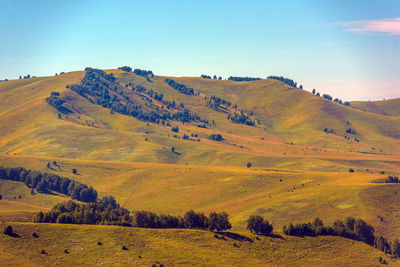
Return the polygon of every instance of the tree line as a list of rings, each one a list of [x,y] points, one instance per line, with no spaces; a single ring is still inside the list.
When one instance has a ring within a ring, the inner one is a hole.
[[[237,77],[231,76],[227,78],[229,79],[228,80],[232,81],[241,82],[253,81],[257,80],[261,80],[261,78],[245,77]]]
[[[183,217],[163,214],[159,215],[155,213],[147,211],[136,211],[131,214],[127,209],[122,208],[117,205],[111,205],[109,199],[103,198],[100,202],[94,203],[77,203],[71,200],[66,202],[55,205],[50,211],[45,213],[39,212],[33,220],[37,223],[55,223],[78,224],[98,224],[128,226],[147,228],[173,228],[214,230],[219,231],[232,229],[228,216],[227,212],[211,212],[208,217],[203,213],[190,210],[185,213]],[[107,197],[112,199],[114,204],[116,202],[112,197]]]
[[[217,76],[215,75],[212,77],[209,75],[202,74],[200,77],[206,79],[223,80],[222,79],[222,78],[220,75],[217,79]]]
[[[167,78],[166,77],[165,81],[169,86],[178,91],[181,93],[188,95],[194,95],[195,93],[193,88],[188,87],[185,85],[181,83],[179,83],[171,79]]]
[[[267,79],[273,79],[278,80],[291,86],[297,88],[297,82],[294,81],[294,80],[287,78],[286,78],[282,76],[268,76]]]
[[[49,173],[43,173],[38,171],[28,170],[20,167],[14,168],[6,168],[0,167],[0,179],[7,180],[23,182],[30,188],[36,189],[39,193],[46,193],[57,192],[69,196],[73,199],[78,200],[84,202],[95,202],[97,198],[97,191],[91,187],[76,181],[70,179],[65,177],[61,177],[57,175]]]
[[[282,230],[286,235],[297,236],[339,236],[363,242],[367,244],[375,247],[386,253],[391,254],[396,257],[400,257],[400,244],[397,239],[391,242],[381,236],[375,236],[374,232],[374,228],[363,220],[358,218],[348,217],[345,221],[339,220],[335,221],[332,226],[324,226],[323,221],[319,218],[315,218],[312,222],[297,224],[288,223],[290,224],[288,226],[284,225]]]
[[[391,175],[381,179],[377,179],[371,182],[375,183],[399,183],[399,178],[396,176],[391,176]]]

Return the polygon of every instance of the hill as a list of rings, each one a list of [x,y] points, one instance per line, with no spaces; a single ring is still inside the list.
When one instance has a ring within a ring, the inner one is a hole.
[[[385,115],[392,116],[400,116],[400,98],[395,98],[397,99],[393,99],[378,101],[356,101],[351,103],[351,105],[360,109],[364,111],[369,112]]]
[[[100,70],[90,69],[55,76],[6,81],[0,83],[0,167],[20,167],[66,177],[94,187],[101,197],[112,194],[123,207],[132,211],[142,210],[179,215],[190,209],[207,213],[211,211],[228,211],[234,231],[245,231],[247,217],[257,214],[266,217],[278,230],[285,224],[309,221],[318,216],[327,224],[351,216],[363,218],[375,228],[376,233],[392,240],[400,235],[398,218],[399,184],[378,184],[371,181],[385,178],[389,175],[400,175],[400,121],[397,111],[397,99],[373,102],[374,108],[366,102],[353,102],[348,106],[327,100],[274,79],[264,79],[248,81],[218,80],[204,78],[159,76],[147,71]],[[255,242],[230,260],[212,250],[218,240],[203,240],[208,232],[181,230],[160,230],[169,249],[154,252],[145,265],[170,251],[177,259],[165,264],[198,263],[206,259],[240,265],[240,257],[256,264],[290,264],[301,258],[306,265],[320,260],[325,266],[330,264],[329,259],[340,265],[367,265],[377,263],[364,256],[380,252],[355,242],[333,237],[299,239],[301,238],[270,239],[268,245]],[[46,210],[70,197],[56,193],[44,194],[32,190],[19,181],[0,180],[0,220],[5,221],[29,221],[37,211]],[[24,231],[51,229],[45,245],[51,248],[52,234],[65,235],[69,228],[79,240],[86,233],[94,239],[101,236],[122,235],[127,231],[154,245],[157,239],[157,230],[151,230],[104,227],[15,224],[16,228]],[[84,264],[84,257],[91,259],[102,254],[96,250],[80,253],[68,260],[61,247],[55,247],[57,257],[32,256],[26,261],[36,265],[42,260],[56,264],[65,261],[69,265]],[[1,239],[0,245],[6,253],[0,263],[33,246],[30,241],[11,248],[11,240]],[[175,251],[192,246],[194,241],[202,240],[193,262]],[[103,255],[105,264],[113,264],[111,254]],[[253,250],[263,256],[249,258]],[[57,161],[57,168],[49,168],[48,163]],[[298,254],[289,253],[293,248],[300,249]],[[70,244],[66,239],[57,246]]]
[[[98,265],[102,266],[119,265],[150,265],[154,264],[166,266],[181,265],[251,265],[266,266],[289,265],[302,266],[306,265],[341,266],[372,266],[378,264],[378,257],[383,257],[390,265],[394,263],[381,252],[365,244],[359,242],[336,237],[299,238],[286,236],[280,237],[266,237],[240,233],[228,232],[220,234],[215,238],[212,232],[197,230],[180,230],[166,229],[162,230],[104,226],[31,224],[13,223],[13,228],[20,238],[0,235],[0,260],[3,266],[22,266],[51,265],[76,266]],[[32,237],[33,232],[37,234],[38,238]],[[122,250],[122,246],[126,246],[126,250]],[[41,255],[42,249],[46,253]],[[96,244],[101,241],[101,245]]]

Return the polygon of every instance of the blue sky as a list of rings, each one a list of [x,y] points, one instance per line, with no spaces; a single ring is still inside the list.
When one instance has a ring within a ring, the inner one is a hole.
[[[265,77],[269,75],[281,75],[295,80],[309,90],[315,88],[322,93],[327,93],[345,100],[364,100],[400,97],[400,16],[400,1],[367,1],[327,1],[156,1],[34,1],[2,0],[0,22],[0,79],[10,79],[27,74],[41,76],[63,71],[81,70],[88,66],[103,68],[115,68],[126,64],[134,68],[151,69],[155,74],[181,76],[219,75],[225,78],[231,75],[240,76]]]

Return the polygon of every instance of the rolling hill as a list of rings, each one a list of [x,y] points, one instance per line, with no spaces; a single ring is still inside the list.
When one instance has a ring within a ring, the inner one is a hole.
[[[228,212],[234,231],[244,232],[249,215],[259,214],[269,219],[278,234],[284,224],[309,221],[318,216],[329,224],[349,216],[361,217],[374,226],[376,234],[392,239],[400,236],[398,218],[399,184],[377,184],[370,181],[400,174],[400,120],[397,99],[374,102],[353,102],[348,106],[324,99],[306,91],[273,79],[246,81],[219,80],[191,77],[156,76],[151,73],[88,69],[54,76],[0,82],[0,167],[18,167],[61,175],[94,187],[99,193],[99,197],[112,194],[122,206],[130,210],[142,210],[179,215],[190,209],[208,213],[213,210]],[[144,243],[154,248],[159,231],[171,248],[151,251],[141,263],[134,254],[136,264],[151,264],[158,260],[168,265],[189,263],[200,264],[205,258],[212,264],[222,263],[240,265],[240,257],[256,264],[287,265],[301,258],[300,265],[320,262],[324,265],[367,265],[376,264],[379,251],[360,243],[338,237],[306,238],[269,239],[265,244],[240,242],[240,253],[230,261],[205,246],[215,247],[217,240],[208,239],[211,233],[185,230],[152,230],[117,228],[102,226],[65,226],[16,223],[15,227],[21,232],[38,231],[47,235],[44,243],[40,243],[50,255],[46,258],[38,253],[30,256],[27,265],[36,265],[42,261],[52,265],[63,263],[68,265],[85,264],[83,257],[93,258],[100,253],[96,248],[86,254],[76,251],[67,256],[63,251],[69,243],[65,236],[68,230],[78,239],[83,237],[95,240],[104,234],[108,240],[115,240],[126,232],[138,237],[137,241],[127,240],[132,243],[132,251],[139,251]],[[37,211],[44,211],[69,197],[57,194],[32,193],[23,183],[0,180],[0,218],[4,221],[29,221]],[[34,247],[34,240],[17,239],[17,244],[1,237],[0,247],[5,253],[0,263]],[[191,246],[199,240],[196,256],[189,261],[186,254],[179,256],[177,251]],[[100,260],[104,264],[124,264],[111,259],[113,249]],[[61,235],[62,241],[52,247],[53,234]],[[60,168],[49,169],[46,164],[56,160]],[[166,261],[168,252],[177,257]],[[236,242],[228,239],[229,246]],[[375,258],[368,258],[371,252]]]

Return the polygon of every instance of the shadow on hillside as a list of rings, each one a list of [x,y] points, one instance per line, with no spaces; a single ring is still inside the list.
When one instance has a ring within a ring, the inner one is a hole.
[[[280,239],[285,240],[281,235],[275,234],[271,233],[273,234],[266,235],[273,238],[277,238]]]
[[[252,239],[242,235],[236,233],[228,232],[218,232],[218,234],[219,234],[226,237],[239,241],[255,242]]]
[[[18,234],[16,233],[11,233],[9,234],[5,234],[11,237],[18,238],[22,237]]]

